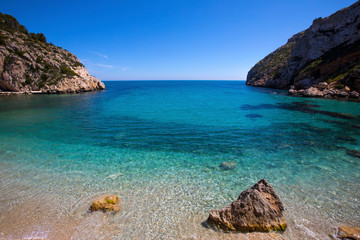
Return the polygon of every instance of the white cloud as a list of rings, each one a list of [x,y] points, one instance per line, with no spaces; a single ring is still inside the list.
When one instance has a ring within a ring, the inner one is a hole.
[[[88,63],[90,61],[87,59],[80,59],[78,60],[82,63]]]
[[[81,63],[82,62],[88,66],[94,66],[103,68],[107,68],[118,69],[123,72],[127,71],[128,69],[129,71],[129,67],[114,66],[114,65],[99,63],[95,63],[88,59],[81,59]]]
[[[106,59],[108,58],[108,56],[104,54],[94,51],[88,51],[91,53],[97,55]]]
[[[111,65],[99,64],[93,64],[96,66],[106,68],[113,68],[115,67]]]

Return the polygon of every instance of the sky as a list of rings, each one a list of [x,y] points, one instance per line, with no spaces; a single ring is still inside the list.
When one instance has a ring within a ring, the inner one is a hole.
[[[245,80],[248,72],[257,62],[282,45],[293,35],[309,27],[315,18],[328,16],[335,12],[356,2],[355,0],[306,0],[300,1],[278,0],[149,0],[85,1],[13,0],[9,1],[1,0],[0,11],[13,16],[31,32],[44,33],[48,41],[75,54],[86,67],[89,73],[102,80]]]

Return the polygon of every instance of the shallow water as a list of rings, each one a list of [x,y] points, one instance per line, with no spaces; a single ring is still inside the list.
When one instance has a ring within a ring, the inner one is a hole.
[[[35,237],[53,239],[268,239],[270,234],[227,234],[209,229],[205,223],[209,210],[226,206],[242,192],[264,177],[270,182],[283,200],[288,228],[284,234],[275,234],[270,237],[281,239],[328,239],[339,224],[360,225],[360,159],[346,154],[347,150],[360,150],[360,103],[332,100],[289,97],[284,91],[249,87],[242,82],[226,81],[127,81],[121,82],[106,82],[107,91],[74,95],[0,96],[0,237],[11,239]],[[116,194],[122,199],[122,210],[116,214],[88,213],[87,209],[98,196],[109,193]],[[224,161],[237,161],[236,170],[223,171],[217,167]]]

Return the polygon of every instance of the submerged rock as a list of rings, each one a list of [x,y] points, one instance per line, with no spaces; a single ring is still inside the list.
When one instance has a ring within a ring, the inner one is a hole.
[[[283,214],[284,206],[282,202],[270,184],[264,179],[262,179],[251,188],[242,192],[236,201],[235,201],[225,208],[216,210],[211,210],[207,221],[211,224],[226,231],[236,231],[245,232],[258,231],[265,232],[275,230],[279,230],[284,231],[287,225]]]
[[[220,169],[226,171],[232,170],[236,168],[237,164],[236,162],[232,161],[224,161],[226,162],[222,162],[219,166]]]
[[[360,158],[360,151],[355,150],[351,150],[349,149],[345,152],[349,155],[355,157]]]
[[[356,139],[350,136],[344,135],[343,136],[339,136],[338,139],[343,141],[350,142],[356,142]]]
[[[262,118],[262,115],[258,114],[247,114],[246,117],[249,118],[254,119],[258,118]]]
[[[345,226],[339,226],[338,229],[337,237],[343,239],[351,239],[360,240],[360,228],[358,228],[347,226],[343,225]]]
[[[106,195],[108,196],[104,196],[94,201],[90,207],[90,210],[91,212],[101,210],[105,212],[111,212],[111,211],[115,212],[119,211],[119,199],[117,196],[113,195]]]

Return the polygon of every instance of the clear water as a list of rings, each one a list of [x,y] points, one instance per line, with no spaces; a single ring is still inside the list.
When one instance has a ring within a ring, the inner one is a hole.
[[[360,225],[360,159],[347,154],[347,149],[360,150],[360,103],[332,100],[289,97],[284,91],[249,87],[243,82],[229,81],[123,81],[119,82],[106,82],[107,91],[74,95],[0,96],[0,237],[11,239],[37,237],[53,239],[268,239],[269,234],[231,234],[214,231],[204,224],[210,210],[228,205],[243,191],[264,177],[271,183],[285,204],[288,227],[284,234],[275,234],[275,238],[302,239],[327,239],[339,224]],[[121,212],[115,214],[91,213],[87,211],[92,201],[103,194],[118,194],[122,202]],[[222,171],[218,167],[224,161],[237,161],[236,170]]]

